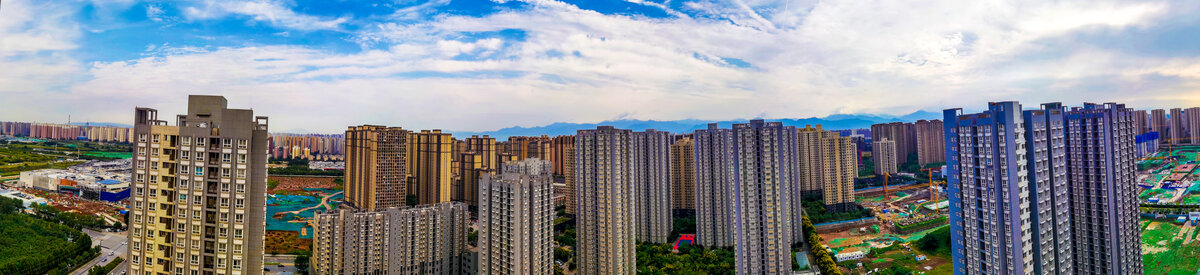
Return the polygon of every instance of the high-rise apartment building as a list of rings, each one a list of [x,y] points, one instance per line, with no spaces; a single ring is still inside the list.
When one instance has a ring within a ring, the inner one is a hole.
[[[875,167],[875,173],[878,175],[883,175],[886,173],[893,175],[898,174],[899,158],[897,151],[897,146],[895,141],[884,138],[873,140],[873,149],[872,156]]]
[[[1200,145],[1200,107],[1193,107],[1185,110],[1183,114],[1185,118],[1186,127],[1187,131],[1187,135],[1189,138],[1190,144],[1195,145]]]
[[[408,142],[409,132],[399,127],[391,127],[368,125],[349,127],[345,133],[346,151],[345,203],[360,209],[373,210],[391,207],[405,206],[406,201],[407,188]]]
[[[695,142],[690,138],[683,138],[674,142],[670,147],[672,198],[672,208],[676,210],[688,210],[693,211],[696,209],[695,182],[696,171],[695,162]]]
[[[1171,138],[1168,131],[1169,123],[1166,116],[1166,111],[1161,109],[1156,109],[1152,110],[1151,109],[1150,122],[1151,131],[1159,133],[1160,138]],[[1163,143],[1167,143],[1164,140]]]
[[[1072,274],[1073,264],[1071,233],[1070,195],[1067,180],[1064,111],[1061,103],[1042,104],[1041,109],[1022,111],[1022,121],[1024,125],[1028,187],[1031,207],[1030,227],[1033,233],[1031,239],[1035,274]]]
[[[944,127],[942,120],[919,120],[914,124],[918,164],[923,167],[928,164],[945,162],[944,141],[943,133]]]
[[[697,229],[696,244],[708,247],[734,247],[733,214],[730,207],[733,203],[732,199],[734,172],[734,161],[733,132],[728,129],[720,129],[717,124],[711,123],[706,129],[694,131],[696,162],[696,219]]]
[[[601,126],[593,130],[579,130],[576,136],[576,178],[575,186],[576,204],[577,242],[576,253],[580,274],[633,274],[636,268],[635,251],[636,226],[635,222],[635,192],[631,174],[633,162],[632,149],[633,132],[629,130],[617,129],[610,126]]]
[[[567,167],[567,149],[574,149],[575,137],[572,135],[560,135],[562,136],[557,136],[552,139],[552,149],[551,147],[552,154],[550,160],[554,166],[553,175],[561,177],[566,175]]]
[[[1184,119],[1182,109],[1178,108],[1172,108],[1170,111],[1170,115],[1168,118],[1168,131],[1170,132],[1168,144],[1177,145],[1184,143],[1186,140],[1186,135]]]
[[[637,240],[641,242],[666,243],[672,229],[672,188],[670,180],[670,148],[673,141],[670,133],[649,129],[642,132],[633,132],[631,150],[632,164],[631,177],[634,188],[635,210],[636,211],[634,224],[637,229]]]
[[[1138,204],[1139,206],[1135,158],[1134,137],[1131,113],[1123,104],[1107,103],[1102,105],[1088,104],[1080,108],[1074,108],[1066,114],[1066,143],[1068,172],[1073,230],[1075,274],[1142,274],[1141,242]]]
[[[188,114],[176,116],[176,126],[169,126],[166,120],[158,120],[156,109],[136,108],[134,120],[136,140],[133,151],[134,168],[132,174],[134,190],[129,203],[129,270],[131,274],[262,274],[265,224],[267,117],[255,116],[249,109],[228,109],[225,97],[192,95],[188,97]]]
[[[836,212],[850,210],[854,205],[854,179],[857,175],[858,158],[855,144],[851,137],[841,137],[839,133],[824,130],[818,124],[815,128],[810,126],[798,129],[797,134],[798,145],[797,150],[798,181],[797,188],[798,192],[793,193],[792,206],[796,209],[802,209],[802,197],[808,195],[817,195],[823,198],[827,210]],[[793,211],[795,221],[800,221],[801,211]]]
[[[917,154],[917,149],[916,130],[914,124],[910,123],[894,122],[893,123],[877,124],[871,126],[871,132],[872,140],[878,140],[885,139],[894,141],[896,154],[897,166],[906,163],[910,154]],[[876,173],[882,175],[878,166],[877,161]]]
[[[431,204],[450,201],[452,193],[451,138],[451,133],[444,133],[439,130],[423,130],[419,132],[410,132],[408,139],[409,162],[409,172],[411,177],[412,185],[417,190],[410,190],[409,193],[417,195],[418,204]]]
[[[1134,110],[1133,113],[1134,128],[1135,134],[1140,135],[1150,132],[1150,126],[1148,120],[1148,114],[1146,110]]]
[[[1030,204],[1027,151],[1026,132],[1020,104],[1013,102],[990,103],[987,111],[976,114],[963,114],[960,108],[944,110],[947,160],[948,192],[950,203],[950,215],[952,258],[955,274],[1035,274],[1034,247],[1032,228],[1035,204]]]
[[[466,206],[458,201],[408,207],[394,207],[371,211],[343,208],[315,215],[312,264],[312,270],[317,274],[462,274],[463,270],[469,222]]]
[[[478,204],[479,198],[478,193],[480,180],[487,174],[494,174],[499,172],[500,164],[496,149],[496,139],[486,136],[481,137],[475,136],[465,139],[460,150],[462,151],[458,156],[458,178],[452,199],[458,201],[464,201],[474,214]]]
[[[576,148],[572,146],[564,148],[563,160],[565,163],[564,171],[563,173],[565,190],[563,191],[565,204],[565,213],[575,215],[577,207],[576,206],[577,201],[576,194],[576,176]],[[574,138],[572,138],[572,143],[574,143]]]
[[[553,167],[550,161],[533,158],[504,164],[503,173],[498,175],[485,175],[479,186],[480,201],[479,224],[480,229],[479,242],[479,274],[553,274],[553,251],[554,246],[552,225],[555,218],[553,200],[552,173]]]
[[[735,263],[738,274],[783,274],[791,271],[791,247],[794,237],[791,192],[797,178],[796,157],[796,129],[778,122],[767,122],[752,119],[749,123],[733,125],[733,181],[731,194],[733,217],[733,230],[735,242]]]

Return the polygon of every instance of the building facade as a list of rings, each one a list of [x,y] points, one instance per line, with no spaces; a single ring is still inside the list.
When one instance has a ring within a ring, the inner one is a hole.
[[[636,230],[635,219],[635,189],[632,183],[633,160],[632,153],[633,132],[629,130],[617,129],[610,126],[601,126],[593,130],[579,130],[576,136],[575,188],[577,235],[578,239],[576,251],[579,274],[633,274],[636,268],[635,249]]]
[[[1184,118],[1185,126],[1186,131],[1189,138],[1190,144],[1195,145],[1200,145],[1200,107],[1190,107],[1192,108],[1185,109],[1183,114]]]
[[[707,129],[694,131],[696,162],[696,218],[697,230],[696,243],[708,247],[733,247],[733,215],[729,206],[732,205],[732,185],[734,177],[734,158],[733,135],[731,129],[721,129],[715,123],[707,125]]]
[[[892,122],[894,123],[876,124],[871,126],[871,130],[872,140],[879,140],[884,139],[893,141],[895,144],[896,166],[906,163],[910,154],[917,154],[916,128],[912,123]],[[877,161],[876,172],[877,175],[882,175],[881,171]],[[889,167],[885,170],[893,169]]]
[[[923,167],[929,164],[939,163],[945,161],[944,143],[944,135],[943,137],[944,126],[942,120],[918,120],[914,125],[916,141],[916,148],[918,163]]]
[[[1170,115],[1168,118],[1168,131],[1170,132],[1168,144],[1177,145],[1184,143],[1187,141],[1183,112],[1181,108],[1172,108],[1170,111]]]
[[[734,177],[731,194],[733,217],[733,230],[735,242],[735,263],[738,274],[780,274],[790,272],[792,260],[790,250],[794,238],[793,219],[791,200],[791,192],[797,178],[796,157],[796,129],[778,122],[767,122],[752,119],[749,123],[733,125]]]
[[[413,207],[395,207],[371,211],[341,208],[329,212],[315,214],[312,267],[315,274],[460,274],[464,272],[464,257],[467,253],[468,215],[466,206],[459,202],[447,202]]]
[[[398,127],[365,125],[349,127],[346,132],[346,153],[345,202],[361,209],[372,210],[405,205],[407,190],[408,131]]]
[[[1166,111],[1161,109],[1155,109],[1150,111],[1150,125],[1151,131],[1159,133],[1160,139],[1172,138],[1168,131],[1169,123],[1166,115]],[[1165,139],[1162,143],[1166,143]]]
[[[1142,268],[1139,206],[1135,158],[1133,120],[1130,111],[1123,104],[1107,103],[1102,105],[1088,104],[1080,108],[1074,108],[1066,114],[1066,123],[1069,179],[1075,261],[1075,274],[1142,274]]]
[[[878,175],[883,175],[886,173],[892,175],[897,174],[899,165],[899,157],[897,151],[897,146],[895,141],[885,138],[873,140],[873,149],[872,156],[875,167],[875,173]]]
[[[136,108],[134,117],[136,141],[133,148],[134,168],[132,174],[134,191],[130,203],[129,252],[129,269],[131,274],[262,274],[265,224],[267,118],[246,109],[228,109],[225,97],[192,95],[188,98],[188,113],[176,117],[177,126],[169,126],[165,120],[158,119],[156,109]]]
[[[670,148],[673,140],[670,133],[649,129],[642,132],[634,132],[632,138],[631,154],[632,158],[632,182],[635,189],[635,207],[636,211],[634,223],[637,229],[637,242],[666,243],[673,227],[672,220],[672,188],[670,178]]]
[[[1032,210],[1031,222],[1034,269],[1035,274],[1072,274],[1073,266],[1070,201],[1070,195],[1067,180],[1064,111],[1061,103],[1042,104],[1041,109],[1023,111],[1023,121],[1025,130],[1027,174],[1030,190],[1029,194]]]
[[[1142,135],[1150,132],[1150,128],[1148,120],[1148,114],[1146,110],[1135,110],[1133,112],[1134,130],[1137,135]]]
[[[550,161],[533,158],[505,164],[504,174],[484,176],[479,187],[480,201],[479,228],[479,274],[553,274],[553,263],[554,235],[552,225],[555,218],[552,197],[553,193],[552,180],[553,166]]]
[[[444,133],[439,130],[423,130],[419,132],[411,132],[408,137],[409,145],[409,174],[413,189],[408,191],[409,194],[415,194],[419,204],[432,204],[450,201],[452,193],[452,139],[450,133]]]
[[[690,138],[683,138],[676,141],[671,145],[670,149],[672,197],[672,208],[676,210],[685,210],[692,211],[696,210],[696,198],[695,194],[696,188],[695,181],[696,173],[695,160],[696,156],[695,151],[695,142]]]

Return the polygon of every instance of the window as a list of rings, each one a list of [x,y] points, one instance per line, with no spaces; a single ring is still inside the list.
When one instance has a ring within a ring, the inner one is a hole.
[[[196,167],[195,170],[195,175],[200,176],[204,175],[202,167]]]
[[[184,160],[189,160],[190,158],[190,151],[182,151],[181,154],[181,158]]]
[[[220,221],[223,222],[228,222],[229,218],[227,217],[229,217],[228,213],[221,213],[220,216]]]
[[[240,229],[235,229],[234,232],[234,238],[239,239],[243,238],[242,237],[242,230]]]
[[[230,163],[231,161],[231,154],[227,153],[223,153],[222,156],[222,162],[225,163]]]
[[[227,244],[225,243],[219,243],[218,246],[218,252],[223,253],[227,252]]]
[[[160,139],[160,135],[156,134],[155,133],[152,137],[152,142],[154,143],[158,143]]]
[[[243,149],[247,148],[248,144],[248,141],[243,139],[239,139],[238,142],[238,147]]]
[[[139,134],[138,139],[138,141],[143,142],[145,142],[147,139],[147,134]]]
[[[231,169],[227,168],[222,168],[221,173],[222,177],[227,177],[225,178],[231,177]]]
[[[188,188],[188,180],[180,180],[179,183],[181,189],[185,189]]]
[[[246,176],[245,169],[237,169],[237,178],[243,179],[247,177]]]
[[[223,139],[222,142],[223,147],[227,148],[231,147],[232,143],[232,140],[230,139]]]
[[[139,160],[137,163],[137,169],[144,169],[146,165],[146,162],[143,160]]]
[[[219,231],[219,236],[222,237],[227,237],[228,235],[228,229],[226,228],[220,228]]]
[[[138,147],[138,155],[145,155],[146,151],[147,150],[143,147]]]
[[[182,145],[190,145],[191,143],[191,137],[182,137],[181,142]]]
[[[238,163],[245,164],[247,159],[246,155],[239,155],[238,158]]]
[[[245,192],[245,184],[237,184],[237,192],[241,193],[244,192]]]
[[[240,254],[242,250],[242,245],[240,244],[234,244],[234,248],[233,253],[238,254]]]
[[[235,223],[242,223],[244,219],[244,215],[242,214],[235,214]]]
[[[205,139],[203,138],[197,138],[196,141],[196,145],[199,146],[204,146],[205,144]]]
[[[224,207],[228,207],[229,205],[229,199],[227,198],[221,198],[220,201],[220,206]]]
[[[236,199],[235,203],[235,207],[238,208],[244,208],[244,199]]]
[[[233,259],[235,260],[232,260],[232,268],[236,269],[240,269],[241,267],[241,261],[237,259]]]
[[[142,174],[137,174],[136,177],[136,181],[140,183],[146,182],[144,180],[144,175]]]

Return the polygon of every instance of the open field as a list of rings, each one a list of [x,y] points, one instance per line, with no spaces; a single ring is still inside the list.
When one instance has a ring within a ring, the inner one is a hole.
[[[1145,274],[1195,274],[1200,267],[1200,240],[1195,239],[1200,232],[1200,228],[1193,226],[1183,226],[1166,221],[1152,220],[1142,220],[1142,251]]]

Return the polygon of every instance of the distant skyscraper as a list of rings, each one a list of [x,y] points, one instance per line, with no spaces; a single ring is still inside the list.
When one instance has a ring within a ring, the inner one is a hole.
[[[1075,274],[1142,274],[1141,243],[1136,175],[1134,138],[1131,113],[1123,104],[1107,103],[1103,105],[1090,104],[1067,111],[1066,122],[1069,181],[1070,185],[1075,259]]]
[[[1135,134],[1140,135],[1150,132],[1150,126],[1148,120],[1148,114],[1146,110],[1136,110],[1133,112],[1134,126]]]
[[[564,152],[563,161],[565,162],[564,173],[565,188],[564,192],[565,198],[565,213],[573,215],[576,214],[577,205],[576,188],[577,177],[576,170],[576,148],[573,146],[564,148]],[[572,138],[572,143],[574,143],[574,138]]]
[[[733,124],[734,177],[731,195],[734,224],[736,268],[738,274],[783,274],[791,271],[791,259],[790,248],[793,242],[793,226],[791,208],[791,192],[797,177],[796,164],[796,129],[778,122],[765,122],[761,120],[752,120],[747,124]]]
[[[459,202],[445,202],[408,208],[395,207],[371,211],[356,210],[352,208],[343,208],[315,215],[312,267],[316,274],[462,274],[463,257],[466,252],[466,239],[468,231],[468,216],[466,206]]]
[[[452,170],[451,163],[451,134],[442,132],[438,130],[424,130],[419,133],[415,132],[409,133],[409,167],[419,204],[431,204],[450,201],[451,195]]]
[[[1030,204],[1030,186],[1027,174],[1026,146],[1030,146],[1027,142],[1020,103],[1012,102],[990,103],[987,111],[977,114],[962,114],[961,109],[949,109],[944,112],[945,117],[948,187],[950,207],[952,259],[955,274],[1035,274],[1034,247],[1032,226],[1035,204]]]
[[[684,138],[676,141],[671,146],[671,184],[673,196],[672,203],[672,208],[678,210],[690,210],[694,211],[696,208],[695,179],[696,173],[695,160],[696,156],[695,151],[695,142],[690,138]]]
[[[480,235],[479,274],[552,274],[553,257],[552,250],[554,248],[552,224],[554,219],[552,177],[553,167],[550,161],[533,158],[505,164],[502,175],[485,175],[480,184],[480,212],[479,217]]]
[[[916,130],[914,124],[910,123],[894,122],[893,123],[877,124],[871,126],[871,130],[872,140],[876,140],[887,139],[895,142],[895,146],[897,165],[907,163],[909,155],[917,153],[917,149]],[[882,175],[879,171],[878,165],[876,168],[877,174]]]
[[[455,191],[455,194],[460,194],[461,198],[455,199],[465,202],[473,212],[478,206],[479,197],[478,194],[480,181],[484,175],[497,173],[500,168],[500,164],[496,149],[496,144],[495,139],[485,135],[484,137],[473,136],[465,140],[462,151],[464,152],[459,155],[459,190]]]
[[[566,150],[574,148],[575,138],[573,135],[563,135],[552,138],[552,155],[550,159],[554,166],[553,172],[555,176],[561,177],[566,175],[567,167],[567,161]]]
[[[734,247],[733,214],[731,210],[734,173],[734,159],[733,134],[730,129],[720,129],[716,123],[707,125],[707,129],[695,131],[696,175],[697,237],[696,243],[709,247]]]
[[[1168,119],[1168,126],[1170,133],[1170,137],[1169,144],[1178,145],[1187,141],[1186,138],[1187,131],[1184,130],[1185,125],[1183,120],[1185,120],[1181,108],[1170,109],[1170,116]]]
[[[794,209],[802,209],[801,201],[804,195],[818,195],[823,199],[827,210],[832,211],[845,211],[854,206],[854,179],[857,175],[858,158],[853,138],[840,136],[837,132],[825,131],[818,124],[815,128],[808,126],[797,131],[798,147],[798,192],[794,192],[792,204]],[[793,211],[794,221],[799,221],[802,211]],[[797,239],[804,235],[796,234]],[[800,227],[795,227],[798,233]]]
[[[254,115],[250,109],[228,109],[225,97],[192,95],[188,99],[188,114],[176,116],[177,126],[168,126],[167,121],[158,119],[157,110],[137,107],[134,118],[136,141],[133,147],[132,196],[129,201],[129,233],[130,274],[262,274],[265,225],[267,117]]]
[[[1150,122],[1151,131],[1158,132],[1160,137],[1164,139],[1171,138],[1168,130],[1169,124],[1166,115],[1166,111],[1161,109],[1156,109],[1152,110],[1151,109]],[[1165,139],[1162,143],[1166,144]]]
[[[670,180],[670,148],[673,140],[670,133],[649,129],[645,131],[633,133],[631,150],[632,162],[632,180],[634,188],[635,206],[636,212],[634,224],[637,228],[637,240],[641,242],[666,243],[672,229],[672,188]]]
[[[1190,144],[1195,145],[1200,145],[1200,107],[1192,107],[1184,110],[1184,114],[1186,124],[1187,134],[1190,139]]]
[[[897,174],[898,170],[898,159],[897,146],[895,141],[884,138],[879,139],[875,139],[872,146],[873,148],[872,156],[875,166],[875,173],[878,175],[884,175],[885,172],[893,175]]]
[[[633,158],[632,153],[633,133],[629,130],[616,129],[610,126],[601,126],[594,130],[580,130],[576,136],[576,180],[575,184],[577,233],[578,240],[576,250],[579,274],[633,274],[636,268],[635,251],[636,226],[634,222],[636,213],[634,199],[636,195],[631,176]]]
[[[944,141],[943,133],[944,129],[943,122],[940,120],[918,120],[914,125],[916,138],[918,163],[923,166],[929,164],[945,162]]]
[[[347,203],[361,209],[372,210],[405,205],[407,162],[408,131],[398,127],[365,125],[349,127],[345,133],[346,141],[346,160],[345,199]]]

